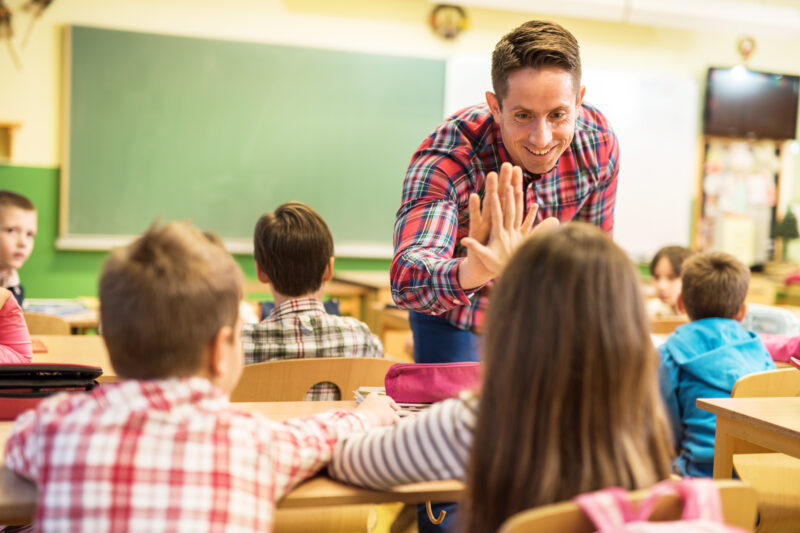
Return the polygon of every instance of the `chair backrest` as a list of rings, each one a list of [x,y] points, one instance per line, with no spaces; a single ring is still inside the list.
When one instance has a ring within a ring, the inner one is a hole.
[[[563,502],[520,512],[506,520],[498,533],[526,533],[532,531],[557,531],[563,533],[591,533],[596,529],[588,518],[575,502]],[[752,531],[756,518],[757,497],[753,488],[739,481],[725,480],[715,482],[719,489],[723,516],[726,524]],[[678,520],[682,515],[683,503],[678,495],[667,495],[660,498],[651,516],[652,520]],[[645,499],[649,495],[649,490],[630,492],[630,501],[637,503]]]
[[[800,396],[800,371],[792,367],[754,373],[740,378],[736,381],[731,392],[731,398],[777,397],[789,397]]]
[[[24,312],[24,318],[28,328],[30,335],[69,335],[71,332],[70,324],[62,318],[58,316],[32,312]]]
[[[339,389],[343,400],[352,398],[351,393],[362,386],[384,386],[384,378],[389,368],[398,361],[382,358],[310,358],[306,359],[292,359],[269,361],[245,366],[240,381],[231,395],[231,401],[237,402],[271,401],[303,401],[306,393],[313,385],[323,382],[333,382]]]

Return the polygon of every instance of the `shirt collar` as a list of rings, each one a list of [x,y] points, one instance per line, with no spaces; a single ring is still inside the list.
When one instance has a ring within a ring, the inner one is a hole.
[[[322,301],[317,298],[311,297],[306,298],[301,298],[291,299],[274,308],[270,313],[269,318],[278,318],[295,314],[314,312],[325,313],[325,309]]]
[[[0,271],[0,286],[8,288],[16,286],[20,284],[20,279],[17,270],[13,269],[10,269],[5,271]]]

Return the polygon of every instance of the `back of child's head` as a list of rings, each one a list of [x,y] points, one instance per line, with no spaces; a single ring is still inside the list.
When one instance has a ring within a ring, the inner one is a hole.
[[[0,190],[0,211],[10,207],[18,208],[27,211],[36,211],[35,207],[31,201],[26,197],[20,194],[6,190]]]
[[[750,271],[743,263],[731,255],[723,252],[707,252],[694,255],[684,262],[681,276],[682,284],[681,299],[687,314],[692,321],[707,318],[735,318],[745,301],[750,281]]]
[[[104,266],[99,287],[101,323],[104,337],[115,371],[123,378],[148,379],[192,376],[200,370],[205,350],[222,326],[235,326],[242,292],[241,270],[231,256],[221,247],[208,239],[202,232],[186,223],[174,222],[161,226],[155,224],[143,235],[127,246],[113,251]]]
[[[275,291],[290,297],[302,296],[316,291],[321,287],[324,273],[334,253],[332,236],[327,225],[320,215],[310,207],[299,202],[288,202],[278,207],[274,212],[263,215],[256,224],[254,235],[255,260],[260,270],[267,276]]]
[[[674,276],[681,277],[682,266],[683,262],[694,253],[691,249],[681,246],[675,245],[671,245],[660,248],[653,257],[650,263],[650,274],[655,275],[657,266],[662,258],[666,259],[669,263],[672,269]]]
[[[467,519],[469,532],[495,531],[504,519],[523,509],[572,498],[578,493],[618,485],[630,489],[646,487],[667,476],[673,447],[657,384],[658,358],[651,341],[637,272],[625,253],[599,229],[583,223],[569,223],[525,241],[509,262],[492,293],[487,318],[483,384],[469,476],[470,508]]]

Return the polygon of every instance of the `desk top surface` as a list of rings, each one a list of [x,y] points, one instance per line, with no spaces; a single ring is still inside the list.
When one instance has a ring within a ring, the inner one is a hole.
[[[787,435],[800,439],[800,397],[774,397],[770,398],[734,398],[697,399],[697,407],[736,421],[744,422],[757,428],[768,430]]]
[[[52,363],[75,364],[98,366],[103,369],[103,375],[97,380],[101,382],[114,381],[118,379],[110,361],[109,355],[102,337],[94,335],[33,335],[33,339],[42,341],[48,352],[34,352],[32,359],[32,363]]]
[[[352,284],[359,285],[376,290],[389,289],[391,285],[390,275],[389,271],[378,270],[376,271],[354,271],[338,271],[334,272],[333,281],[337,281]]]

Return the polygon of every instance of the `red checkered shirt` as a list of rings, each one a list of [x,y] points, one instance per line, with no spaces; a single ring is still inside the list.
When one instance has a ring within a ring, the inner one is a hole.
[[[486,175],[510,160],[501,138],[501,131],[485,104],[464,109],[444,122],[422,143],[413,156],[403,184],[402,202],[397,214],[394,233],[395,253],[391,268],[392,292],[395,302],[402,307],[430,314],[441,315],[458,328],[469,329],[482,327],[489,285],[466,291],[461,289],[457,277],[458,266],[467,252],[459,242],[469,234],[469,193],[476,192],[483,198]],[[540,207],[535,220],[553,216],[562,221],[579,220],[595,224],[610,234],[613,228],[613,211],[617,185],[619,149],[616,137],[602,114],[596,108],[584,103],[579,111],[572,142],[551,171],[540,175],[523,172],[526,214],[530,205],[537,203]]]
[[[108,531],[121,532],[271,532],[276,502],[301,481],[315,473],[330,460],[336,440],[368,427],[364,417],[353,412],[335,411],[279,423],[257,414],[239,412],[230,405],[226,394],[201,377],[177,380],[129,381],[97,387],[90,393],[63,394],[44,400],[36,410],[26,412],[17,419],[6,445],[5,466],[36,483],[39,494],[35,522],[37,529],[45,531],[88,532]]]
[[[245,325],[242,334],[245,364],[249,364],[272,360],[323,357],[384,357],[382,343],[370,331],[366,324],[354,318],[328,314],[319,298],[298,298],[289,300],[274,308],[266,319],[257,324]],[[335,384],[327,382],[314,385],[307,393],[304,399],[319,401],[333,401],[341,399],[341,394]]]

